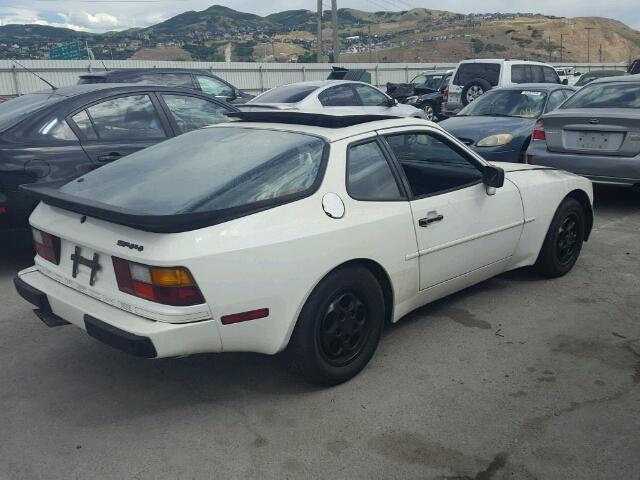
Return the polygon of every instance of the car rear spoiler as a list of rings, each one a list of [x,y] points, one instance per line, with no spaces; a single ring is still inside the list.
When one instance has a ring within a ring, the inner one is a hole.
[[[66,180],[61,182],[49,182],[37,184],[20,185],[20,189],[26,193],[35,200],[39,200],[48,205],[84,215],[144,231],[158,233],[177,233],[195,230],[219,224],[276,207],[308,196],[307,191],[300,194],[289,195],[280,199],[262,201],[249,205],[205,212],[185,213],[166,215],[152,215],[123,209],[102,203],[74,196],[60,191],[59,187],[69,182]]]

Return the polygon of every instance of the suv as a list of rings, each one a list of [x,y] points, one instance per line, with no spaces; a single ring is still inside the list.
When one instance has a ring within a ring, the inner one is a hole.
[[[444,116],[452,116],[456,114],[465,106],[492,88],[525,83],[549,83],[562,84],[560,78],[553,66],[538,62],[519,60],[484,59],[480,60],[467,60],[460,63],[454,73],[444,96],[443,110]]]
[[[236,104],[245,103],[254,96],[246,93],[218,77],[202,70],[196,69],[173,69],[151,68],[147,69],[127,69],[106,71],[80,75],[78,84],[109,83],[134,83],[181,87],[198,90],[228,102]]]

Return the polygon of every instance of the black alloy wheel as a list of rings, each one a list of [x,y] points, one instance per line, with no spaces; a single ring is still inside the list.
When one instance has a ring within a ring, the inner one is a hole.
[[[352,291],[347,291],[336,294],[328,305],[324,317],[318,326],[320,330],[318,336],[320,351],[327,361],[335,366],[343,366],[349,363],[360,354],[371,331],[371,325],[367,308],[362,298],[356,293]]]
[[[556,242],[556,253],[558,260],[561,264],[567,264],[573,259],[578,243],[579,228],[578,227],[579,220],[576,214],[572,213],[566,217],[559,229]]]

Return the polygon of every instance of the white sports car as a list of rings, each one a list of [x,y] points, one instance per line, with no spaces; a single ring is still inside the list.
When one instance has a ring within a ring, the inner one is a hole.
[[[320,383],[337,384],[354,376],[367,364],[377,347],[385,322],[396,322],[415,308],[509,270],[530,266],[549,278],[566,274],[573,267],[592,226],[592,186],[588,179],[557,170],[520,164],[491,165],[439,127],[423,120],[276,112],[239,113],[240,120],[198,130],[135,153],[60,187],[54,185],[26,187],[42,201],[31,216],[36,253],[34,266],[20,272],[14,281],[20,294],[39,308],[35,311],[48,326],[74,324],[102,342],[138,356],[154,358],[209,352],[246,351],[274,354],[284,350],[307,378]]]

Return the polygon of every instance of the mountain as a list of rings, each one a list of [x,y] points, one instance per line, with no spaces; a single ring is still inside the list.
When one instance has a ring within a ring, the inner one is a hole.
[[[372,12],[343,8],[338,11],[342,61],[449,62],[471,57],[502,57],[573,61],[582,62],[587,60],[587,27],[590,32],[590,60],[620,62],[640,55],[640,33],[620,22],[606,18],[594,17],[566,18],[524,13],[460,14],[453,12],[420,8],[402,11],[380,11]],[[102,34],[90,33],[39,25],[0,25],[0,58],[46,58],[51,48],[70,41],[87,41],[97,58],[191,59],[221,61],[229,43],[232,48],[232,59],[238,61],[313,61],[315,49],[316,14],[308,10],[288,10],[264,16],[241,12],[224,6],[214,5],[202,11],[188,11],[152,26]],[[323,12],[325,52],[331,52],[331,13]]]

